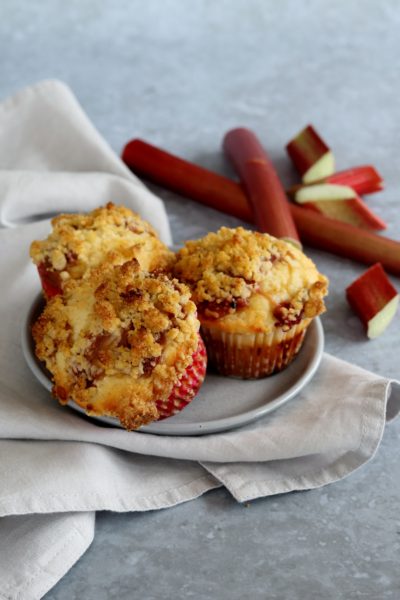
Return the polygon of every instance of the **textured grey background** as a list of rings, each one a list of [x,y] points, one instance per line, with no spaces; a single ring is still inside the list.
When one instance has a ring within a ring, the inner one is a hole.
[[[123,0],[117,1],[1,0],[0,13],[1,98],[43,78],[57,77],[68,83],[97,127],[118,153],[128,139],[139,136],[205,166],[231,175],[220,150],[223,133],[240,124],[255,129],[268,150],[286,184],[296,179],[283,149],[286,141],[308,122],[312,122],[334,149],[339,169],[372,161],[383,174],[387,190],[368,199],[369,205],[390,224],[387,235],[400,239],[399,99],[400,3],[396,0],[280,0]],[[399,422],[387,429],[376,459],[348,479],[320,490],[269,498],[240,507],[222,489],[184,505],[156,513],[119,515],[98,514],[95,542],[82,559],[47,596],[45,600],[172,599],[272,599],[279,600],[400,599],[400,518],[398,512],[400,485],[398,453]],[[399,377],[399,314],[385,335],[373,342],[366,340],[359,322],[346,305],[343,288],[364,270],[360,265],[309,248],[309,253],[331,280],[328,313],[323,317],[327,351],[384,375]],[[158,189],[166,202],[176,242],[237,221]]]

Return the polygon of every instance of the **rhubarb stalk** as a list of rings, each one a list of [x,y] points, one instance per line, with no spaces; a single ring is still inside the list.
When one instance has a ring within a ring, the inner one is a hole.
[[[334,219],[297,205],[291,205],[291,209],[300,237],[304,244],[369,265],[380,261],[386,270],[400,277],[400,242],[378,235],[374,233]]]
[[[140,139],[135,139],[127,143],[122,153],[122,159],[132,171],[170,190],[218,210],[223,210],[240,219],[251,220],[251,214],[246,198],[243,202],[243,193],[237,183],[192,163],[177,157]],[[240,200],[236,200],[239,194]]]
[[[238,128],[228,132],[224,137],[223,146],[225,152],[232,162],[239,175],[245,189],[248,200],[253,210],[255,222],[259,231],[268,233],[278,238],[282,238],[293,243],[299,247],[301,246],[298,234],[290,210],[284,189],[274,168],[266,152],[262,147],[254,133],[244,128]]]
[[[286,149],[296,168],[302,177],[303,183],[309,183],[327,177],[334,173],[335,169],[335,163],[333,154],[328,146],[318,134],[312,125],[308,125],[293,139],[287,144]]]
[[[128,157],[124,150],[123,157],[128,166],[136,173],[161,186],[223,212],[230,214],[250,223],[254,220],[251,208],[241,185],[223,176],[199,167],[147,143],[135,140],[126,146],[136,145],[134,153]],[[291,213],[294,219],[300,238],[304,244],[369,265],[380,262],[387,271],[400,276],[400,242],[376,234],[326,216],[298,205],[289,203]],[[136,150],[140,148],[147,155],[143,158]],[[196,174],[200,175],[197,182]],[[208,190],[212,190],[211,195]]]
[[[372,339],[377,337],[382,334],[392,320],[397,310],[399,302],[399,295],[387,276],[381,264],[377,263],[371,267],[365,272],[346,289],[346,296],[350,305],[357,314],[363,323],[366,329],[368,337]]]

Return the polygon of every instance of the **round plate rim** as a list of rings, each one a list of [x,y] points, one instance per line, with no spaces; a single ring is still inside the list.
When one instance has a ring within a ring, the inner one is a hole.
[[[306,368],[291,386],[286,391],[264,405],[237,415],[204,422],[174,423],[167,419],[141,427],[135,432],[150,434],[176,436],[190,436],[217,433],[241,427],[257,420],[267,415],[292,399],[306,386],[316,373],[322,358],[324,346],[324,334],[321,321],[318,316],[311,323],[307,332],[307,336],[314,335],[316,339],[315,347]],[[47,390],[51,391],[52,383],[39,366],[38,361],[32,350],[31,324],[32,318],[38,308],[39,303],[44,299],[40,292],[29,305],[22,326],[21,339],[23,355],[28,366],[35,377]],[[116,418],[88,415],[83,408],[70,400],[67,406],[88,418],[123,430],[122,426]],[[273,377],[279,377],[279,372]]]

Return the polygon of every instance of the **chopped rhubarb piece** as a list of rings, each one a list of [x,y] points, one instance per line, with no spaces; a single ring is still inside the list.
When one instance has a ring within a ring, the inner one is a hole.
[[[335,173],[325,179],[327,183],[329,183],[349,186],[351,188],[357,193],[361,195],[369,194],[383,190],[383,179],[374,167],[370,165],[365,165]]]
[[[134,161],[141,164],[140,173],[151,181],[215,209],[240,218],[250,223],[254,222],[254,217],[244,191],[241,185],[223,176],[207,170],[143,142],[150,152],[142,163],[136,153]],[[400,242],[331,218],[302,206],[289,203],[290,209],[302,242],[310,246],[369,265],[380,261],[386,270],[396,275],[400,275]],[[160,167],[164,159],[174,174],[172,183],[165,165]],[[195,173],[201,174],[196,187]],[[212,187],[212,195],[207,193],[208,187]],[[126,160],[127,166],[134,167]]]
[[[365,195],[381,191],[384,187],[382,178],[374,167],[370,165],[364,165],[337,172],[322,179],[306,184],[301,184],[293,186],[287,190],[288,196],[294,197],[297,192],[303,188],[312,185],[322,184],[326,183],[351,187],[358,195]]]
[[[296,191],[294,197],[296,202],[324,214],[329,217],[337,219],[365,229],[377,230],[381,230],[387,227],[386,223],[373,213],[352,188],[344,185],[330,184],[324,184],[305,186]]]
[[[270,234],[278,238],[283,238],[293,243],[299,247],[300,243],[298,235],[290,210],[284,189],[280,181],[276,171],[265,151],[262,147],[254,133],[244,128],[238,128],[228,132],[225,136],[223,146],[227,155],[231,160],[241,179],[254,214],[254,220],[259,230]]]
[[[333,154],[327,145],[318,134],[312,125],[308,125],[292,140],[287,144],[286,148],[289,155],[300,174],[304,183],[309,183],[327,177],[334,173],[335,169],[335,163]]]
[[[367,336],[371,339],[375,338],[382,334],[392,320],[397,310],[399,302],[399,295],[397,291],[391,283],[380,263],[376,263],[365,272],[346,289],[346,295],[349,303],[353,309],[358,315],[366,328]]]

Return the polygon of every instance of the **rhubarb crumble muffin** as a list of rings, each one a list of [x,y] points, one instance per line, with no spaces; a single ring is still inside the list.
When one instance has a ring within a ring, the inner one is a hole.
[[[162,274],[151,274],[142,271],[136,259],[119,266],[103,266],[93,271],[84,281],[71,281],[65,285],[63,294],[51,297],[32,329],[36,355],[46,366],[53,378],[53,394],[63,405],[72,399],[89,414],[116,417],[126,429],[131,430],[179,411],[191,401],[202,384],[206,369],[206,355],[203,343],[199,335],[199,324],[194,303],[190,300],[190,290],[183,284]]]
[[[313,262],[291,244],[268,235],[239,228],[231,229],[223,227],[216,233],[210,233],[201,239],[187,242],[176,255],[173,274],[192,289],[192,300],[196,303],[203,337],[205,342],[210,363],[222,374],[244,378],[256,378],[266,376],[285,368],[298,353],[311,320],[325,310],[323,298],[327,293],[328,279],[318,272]]]
[[[44,293],[47,299],[62,292],[65,285],[70,279],[77,280],[86,277],[90,270],[104,263],[113,264],[121,264],[133,258],[137,259],[142,269],[148,271],[163,271],[169,263],[172,254],[160,240],[151,225],[127,208],[109,203],[104,207],[100,207],[87,214],[62,214],[52,219],[52,232],[45,240],[32,242],[30,250],[31,258],[38,269]]]

